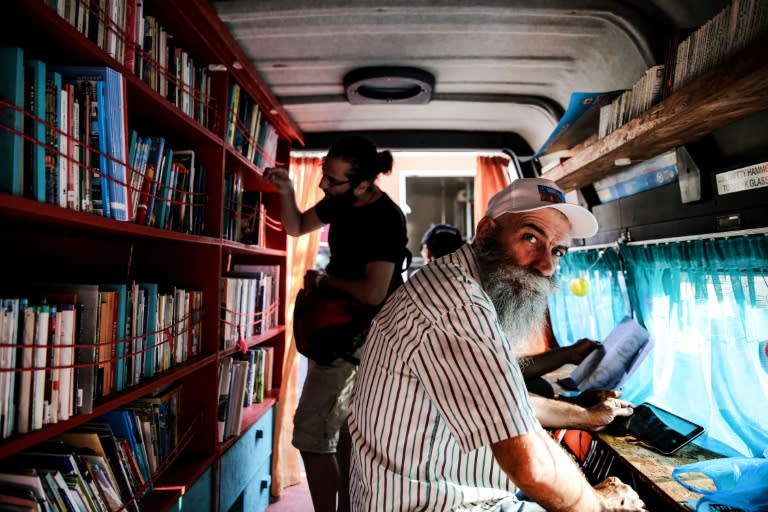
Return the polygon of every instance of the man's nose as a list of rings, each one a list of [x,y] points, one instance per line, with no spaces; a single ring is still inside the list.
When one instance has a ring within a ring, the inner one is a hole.
[[[557,268],[557,264],[553,255],[547,250],[542,250],[530,267],[547,278],[553,275]]]

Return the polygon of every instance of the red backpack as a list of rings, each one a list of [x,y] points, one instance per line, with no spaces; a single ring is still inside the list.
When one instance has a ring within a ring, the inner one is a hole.
[[[331,288],[314,288],[309,290],[301,288],[296,297],[294,313],[294,335],[298,352],[319,364],[327,365],[336,359],[341,358],[359,365],[359,359],[352,354],[363,345],[372,320],[381,307],[364,304],[344,293]]]

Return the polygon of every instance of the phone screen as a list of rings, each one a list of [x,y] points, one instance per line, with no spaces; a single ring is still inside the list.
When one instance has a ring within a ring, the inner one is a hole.
[[[704,431],[703,427],[662,409],[649,403],[643,403],[635,408],[633,414],[628,419],[626,430],[631,434],[662,453],[667,454],[673,453],[699,435]]]

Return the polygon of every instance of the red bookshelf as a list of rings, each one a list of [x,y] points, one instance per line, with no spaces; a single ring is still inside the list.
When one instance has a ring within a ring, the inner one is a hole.
[[[178,385],[178,446],[152,477],[154,490],[139,500],[141,510],[165,510],[173,508],[189,493],[216,507],[224,458],[255,425],[270,417],[280,389],[285,338],[285,310],[286,240],[280,226],[273,221],[258,247],[224,236],[226,176],[237,176],[246,191],[259,191],[269,219],[280,218],[276,193],[262,178],[263,166],[288,161],[290,145],[303,137],[252,67],[206,0],[143,0],[143,16],[151,16],[196,65],[184,79],[181,72],[140,46],[133,49],[160,79],[138,76],[122,52],[131,44],[127,24],[111,30],[118,44],[114,57],[106,49],[109,35],[102,41],[93,40],[86,26],[61,15],[44,0],[11,1],[0,22],[5,44],[22,48],[25,59],[37,59],[49,65],[108,66],[123,75],[127,126],[141,137],[162,137],[167,147],[175,151],[194,150],[195,162],[207,172],[205,191],[181,188],[180,182],[167,184],[166,207],[171,211],[179,201],[202,209],[194,212],[200,226],[149,225],[120,221],[53,203],[42,203],[27,195],[0,191],[0,234],[4,245],[0,255],[0,298],[24,297],[32,287],[49,283],[152,283],[201,293],[202,308],[184,319],[199,327],[199,352],[156,373],[95,401],[92,410],[23,434],[13,432],[0,441],[0,459],[10,458],[172,385]],[[279,324],[246,340],[248,347],[273,346],[272,388],[263,401],[243,410],[242,434],[218,443],[217,424],[219,362],[236,351],[222,346],[221,280],[234,264],[278,266],[280,271],[278,314]],[[225,140],[230,93],[236,82],[278,135],[275,153],[257,165]],[[22,131],[0,128],[0,137],[17,137],[24,151],[38,143]],[[126,158],[127,189],[133,175],[150,176]],[[89,162],[74,159],[75,172],[93,172]],[[259,467],[269,467],[270,451],[259,451]],[[22,346],[0,340],[0,350],[12,348],[20,354]],[[136,0],[115,0],[120,9],[137,5]],[[243,68],[208,71],[235,62],[243,63]],[[7,161],[0,177],[24,170],[11,168]],[[0,369],[0,376],[24,373],[14,368]],[[59,140],[74,139],[54,124]],[[57,152],[62,146],[45,140],[46,150]],[[130,342],[112,337],[108,347]],[[85,2],[92,17],[98,15],[97,9]],[[59,367],[49,363],[43,369],[47,372]],[[72,155],[58,151],[64,162]],[[82,139],[81,145],[90,146],[90,140]],[[24,120],[34,119],[25,111]],[[171,89],[179,91],[174,100]],[[6,101],[0,109],[10,108]]]

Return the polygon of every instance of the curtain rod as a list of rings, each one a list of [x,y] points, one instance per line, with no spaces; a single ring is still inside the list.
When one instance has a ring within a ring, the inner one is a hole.
[[[568,252],[576,252],[581,251],[601,249],[608,248],[614,248],[618,246],[618,242],[611,242],[609,243],[598,244],[579,246],[572,246],[568,248]]]
[[[768,234],[768,227],[759,228],[712,233],[675,237],[663,239],[657,239],[627,242],[626,245],[644,245],[696,240],[723,238],[754,235],[764,234]]]
[[[665,238],[627,242],[615,242],[569,247],[569,252],[603,249],[617,247],[620,245],[644,245],[707,239],[725,238],[741,236],[758,235],[763,234],[768,235],[768,227],[763,228],[759,228],[712,233]]]

